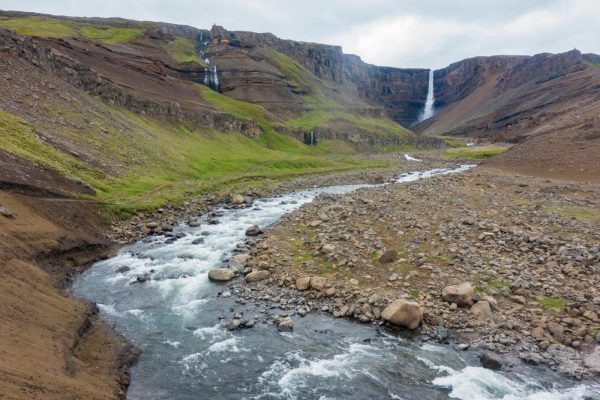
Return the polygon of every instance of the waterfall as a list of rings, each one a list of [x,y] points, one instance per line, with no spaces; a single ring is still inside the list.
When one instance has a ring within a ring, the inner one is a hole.
[[[206,62],[205,72],[203,84],[207,86],[216,91],[220,91],[220,84],[218,75],[217,66],[213,64],[211,64],[209,58],[206,56],[205,51],[209,44],[209,39],[205,40],[203,36],[203,32],[201,30],[199,38],[198,52],[198,56]]]
[[[434,84],[433,86],[434,75],[433,70],[429,70],[429,74],[428,91],[424,109],[419,118],[418,122],[421,122],[432,117],[434,114],[434,104],[435,100],[434,93]]]
[[[315,144],[314,139],[314,130],[311,130],[310,135],[310,145],[314,145]]]

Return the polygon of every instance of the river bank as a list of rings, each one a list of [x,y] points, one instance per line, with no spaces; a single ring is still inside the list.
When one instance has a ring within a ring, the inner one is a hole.
[[[234,287],[233,293],[242,301],[272,299],[276,304],[303,304],[289,309],[300,317],[313,309],[338,317],[349,317],[364,323],[383,324],[382,312],[395,298],[418,302],[424,309],[422,333],[425,337],[442,342],[454,341],[461,347],[495,352],[497,363],[508,366],[516,360],[545,365],[569,376],[580,378],[600,375],[600,332],[599,229],[597,185],[544,180],[479,169],[465,174],[430,178],[407,185],[397,184],[340,195],[322,195],[293,213],[285,216],[254,244],[245,271],[268,270],[272,274],[268,280]],[[463,304],[443,300],[443,288],[464,283],[471,285],[469,297]]]

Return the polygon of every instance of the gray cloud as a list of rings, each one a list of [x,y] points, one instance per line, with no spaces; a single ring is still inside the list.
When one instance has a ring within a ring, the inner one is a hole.
[[[284,38],[342,45],[345,52],[358,54],[366,61],[374,64],[407,67],[441,67],[464,58],[480,55],[505,54],[528,54],[565,51],[576,47],[587,52],[600,52],[600,2],[593,0],[508,0],[408,1],[386,0],[356,1],[328,0],[279,1],[273,0],[143,0],[55,0],[51,1],[33,0],[0,0],[0,8],[65,15],[84,16],[118,17],[179,23],[205,28],[217,23],[231,30],[244,30],[273,33]]]

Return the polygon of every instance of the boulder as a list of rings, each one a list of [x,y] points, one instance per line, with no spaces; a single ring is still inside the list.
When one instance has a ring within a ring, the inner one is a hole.
[[[310,280],[310,287],[313,289],[320,291],[324,289],[326,281],[326,279],[322,277],[311,277]]]
[[[487,301],[493,311],[499,311],[499,307],[498,302],[494,297],[487,295],[482,297],[482,300]]]
[[[398,258],[398,254],[396,250],[392,249],[391,249],[384,252],[379,259],[380,262],[385,264],[387,263],[391,263],[397,260]]]
[[[293,329],[293,322],[292,318],[288,316],[279,322],[278,326],[278,330],[282,332],[291,332]]]
[[[262,233],[262,231],[257,225],[253,225],[246,230],[246,235],[249,236],[256,236]]]
[[[543,328],[539,326],[533,329],[531,334],[534,339],[539,340],[543,338],[545,334],[545,332]]]
[[[469,282],[465,282],[458,285],[453,285],[445,287],[442,291],[442,297],[444,301],[451,303],[455,303],[460,306],[469,306],[473,305],[473,299],[474,291],[472,287]]]
[[[480,361],[483,367],[488,369],[495,370],[500,370],[502,366],[502,361],[500,357],[490,352],[485,352],[487,353],[483,353],[480,357]]]
[[[114,271],[117,273],[124,273],[130,271],[130,267],[128,266],[121,266]]]
[[[243,271],[243,270],[247,263],[249,256],[249,254],[241,254],[234,256],[229,260],[229,267],[239,271]]]
[[[301,277],[296,280],[296,286],[297,290],[303,291],[309,289],[311,280],[311,277]]]
[[[492,317],[492,313],[489,301],[479,301],[472,306],[470,310],[478,320],[486,320]]]
[[[239,329],[241,322],[239,319],[232,319],[227,326],[227,329],[231,331]]]
[[[219,269],[214,269],[209,271],[208,274],[208,278],[212,281],[228,281],[234,278],[235,274],[233,270],[225,268],[217,268]]]
[[[13,213],[7,208],[3,207],[0,207],[0,214],[7,218],[9,218],[13,217]]]
[[[549,332],[553,335],[554,338],[562,342],[564,338],[564,334],[565,328],[560,324],[553,322],[547,324],[547,328]]]
[[[271,274],[268,270],[261,270],[259,271],[254,271],[246,275],[245,279],[248,283],[261,281],[270,278]]]
[[[423,318],[423,312],[419,304],[415,302],[405,301],[407,300],[397,299],[384,309],[381,315],[382,319],[396,325],[411,329],[415,329],[420,326]]]
[[[235,205],[239,205],[244,204],[245,200],[245,197],[239,194],[237,194],[232,197],[231,203]]]
[[[331,244],[326,244],[321,247],[321,252],[326,253],[324,254],[329,254],[335,251],[335,246]]]

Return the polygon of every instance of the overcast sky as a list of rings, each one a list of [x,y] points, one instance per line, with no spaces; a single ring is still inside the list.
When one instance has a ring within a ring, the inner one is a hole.
[[[341,45],[346,53],[356,53],[369,63],[400,67],[440,68],[452,62],[478,55],[511,54],[533,54],[541,52],[561,52],[576,48],[586,52],[600,53],[600,0],[458,0],[452,1],[348,0],[194,0],[0,0],[0,9],[30,11],[63,15],[84,16],[119,17],[186,24],[201,28],[209,28],[214,22],[230,30],[244,30],[260,32],[271,32],[282,38]]]

